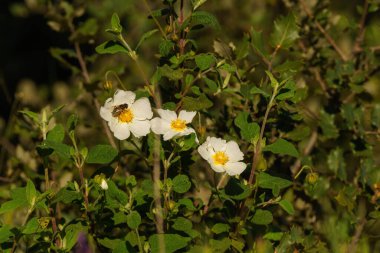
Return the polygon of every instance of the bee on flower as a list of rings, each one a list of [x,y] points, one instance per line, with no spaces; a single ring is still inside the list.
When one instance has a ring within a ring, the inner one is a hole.
[[[110,128],[116,138],[120,140],[124,140],[128,138],[131,132],[136,137],[146,136],[150,131],[150,119],[154,116],[148,98],[141,98],[135,101],[136,94],[130,91],[117,90],[112,98],[108,98],[105,103],[100,109],[100,114],[103,119],[107,121]]]
[[[240,149],[238,145],[235,141],[227,141],[220,138],[211,137],[207,137],[207,140],[203,144],[198,147],[198,151],[202,158],[206,160],[211,166],[214,171],[219,173],[224,172],[231,176],[239,175],[245,170],[247,165],[243,162],[241,162],[244,158],[244,156]]]
[[[174,111],[161,109],[158,109],[157,111],[160,117],[153,118],[151,121],[151,126],[152,130],[155,134],[159,134],[163,135],[163,139],[166,141],[175,137],[188,135],[196,131],[192,128],[187,126],[193,119],[197,112],[181,110],[178,115]],[[197,137],[196,139],[197,143],[198,141]]]

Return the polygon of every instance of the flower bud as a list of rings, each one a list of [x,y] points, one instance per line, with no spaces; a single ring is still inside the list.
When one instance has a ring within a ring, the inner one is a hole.
[[[104,85],[103,86],[105,90],[111,90],[113,86],[112,81],[108,80],[104,83]]]
[[[258,165],[257,166],[257,170],[260,171],[266,171],[267,169],[267,162],[265,158],[261,155],[259,159]]]
[[[101,174],[95,176],[94,179],[95,183],[97,183],[103,190],[107,190],[108,189],[108,185],[106,179],[105,180],[105,176],[102,172]]]
[[[310,184],[315,184],[318,179],[318,173],[313,172],[309,172],[311,173],[307,174],[306,179],[306,181]]]

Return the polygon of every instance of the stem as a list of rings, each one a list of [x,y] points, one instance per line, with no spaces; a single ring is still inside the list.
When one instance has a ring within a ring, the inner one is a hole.
[[[228,180],[229,176],[227,173],[224,173],[222,177],[220,179],[217,186],[216,187],[216,191],[218,191],[226,180],[227,178]],[[208,211],[209,207],[212,201],[215,194],[214,193],[216,192],[212,192],[211,194],[208,202],[205,206],[203,210],[204,210],[204,216]]]
[[[261,149],[261,144],[263,137],[267,121],[269,113],[273,105],[275,97],[276,97],[278,88],[279,87],[275,86],[270,100],[267,106],[263,121],[261,127],[260,135],[253,158],[252,167],[251,166],[251,171],[248,183],[250,185],[252,185],[254,178],[255,171],[257,166],[260,159]]]
[[[110,70],[111,71],[107,71],[105,75],[106,81],[108,81],[108,75],[112,73],[115,78],[116,78],[120,85],[124,90],[127,90],[123,83],[116,73],[115,72]]]
[[[339,46],[338,46],[334,40],[321,25],[318,21],[316,21],[314,22],[319,31],[322,33],[328,42],[335,50],[338,54],[341,59],[345,62],[349,59],[348,58],[343,52]],[[310,19],[314,19],[313,15],[310,10],[307,6],[304,0],[299,0],[300,3],[302,8],[306,13]]]
[[[162,35],[165,39],[167,39],[166,35],[160,24],[156,18],[152,13],[152,11],[146,0],[143,0],[143,1],[145,5],[148,10],[149,14],[152,18],[156,24]]]
[[[139,252],[142,253],[144,252],[143,249],[140,238],[139,233],[137,228],[136,227],[135,232],[137,237],[138,243]]]
[[[363,12],[360,21],[359,28],[359,32],[357,37],[355,43],[353,50],[354,53],[357,53],[362,51],[361,45],[364,39],[365,31],[365,23],[368,12],[368,9],[369,5],[368,0],[365,0],[364,3]]]

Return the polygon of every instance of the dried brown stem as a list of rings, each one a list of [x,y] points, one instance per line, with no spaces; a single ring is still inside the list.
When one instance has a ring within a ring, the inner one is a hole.
[[[324,36],[328,42],[334,49],[342,60],[344,61],[348,61],[349,59],[343,52],[340,47],[339,47],[335,41],[327,32],[318,21],[314,21],[315,26],[318,28],[318,29]],[[299,0],[300,3],[302,8],[306,13],[310,19],[313,19],[314,17],[312,13],[304,1],[305,0]]]

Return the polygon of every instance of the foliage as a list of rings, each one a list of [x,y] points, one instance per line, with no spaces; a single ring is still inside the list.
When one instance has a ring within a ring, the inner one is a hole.
[[[379,82],[380,56],[379,1],[360,1],[353,12],[338,13],[328,1],[273,1],[281,5],[282,12],[264,1],[261,15],[244,21],[252,27],[236,35],[223,31],[227,21],[222,19],[215,1],[199,0],[188,1],[165,0],[152,3],[144,0],[141,7],[121,1],[36,1],[35,6],[19,5],[32,13],[43,13],[49,28],[67,37],[68,48],[52,47],[50,53],[63,66],[69,69],[72,75],[65,87],[68,95],[62,102],[58,95],[44,106],[37,107],[15,104],[17,110],[1,138],[2,149],[7,147],[2,172],[5,183],[0,188],[0,243],[2,252],[83,252],[88,247],[93,252],[352,252],[379,252],[380,159],[375,155],[379,150],[380,125]],[[133,91],[137,99],[148,98],[156,116],[161,108],[178,112],[184,110],[197,112],[189,127],[196,133],[165,140],[152,132],[139,138],[132,135],[126,140],[114,139],[111,125],[98,116],[102,106],[118,89]],[[237,143],[244,156],[245,171],[234,176],[215,173],[196,150],[210,135]]]

